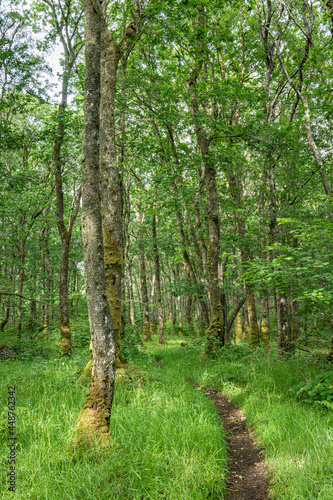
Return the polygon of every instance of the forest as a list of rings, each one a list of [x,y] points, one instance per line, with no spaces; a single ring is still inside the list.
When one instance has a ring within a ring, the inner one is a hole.
[[[333,496],[333,113],[333,0],[0,0],[0,395],[0,499],[69,500],[218,500],[331,500]]]

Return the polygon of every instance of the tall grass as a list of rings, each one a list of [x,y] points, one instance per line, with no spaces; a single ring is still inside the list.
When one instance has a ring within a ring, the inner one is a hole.
[[[231,347],[229,351],[223,349],[219,360],[209,361],[202,356],[197,357],[200,349],[186,348],[189,352],[187,358],[194,361],[186,364],[187,376],[205,386],[209,385],[221,390],[242,408],[250,427],[254,429],[258,439],[263,446],[272,477],[272,498],[279,500],[331,500],[333,496],[333,412],[311,406],[306,406],[296,400],[292,388],[302,380],[309,380],[328,368],[302,353],[288,360],[279,360],[275,355],[258,351],[249,352],[246,348]]]
[[[170,500],[219,498],[224,484],[226,453],[222,432],[215,413],[211,405],[198,390],[185,383],[178,372],[176,363],[162,369],[146,355],[140,357],[141,369],[130,366],[125,373],[119,371],[114,405],[112,410],[110,448],[101,452],[97,451],[73,461],[67,450],[73,436],[78,415],[85,398],[87,387],[76,383],[77,373],[84,365],[83,353],[78,353],[71,360],[39,358],[34,359],[1,361],[0,366],[2,411],[0,421],[2,439],[0,450],[0,483],[2,494],[1,498],[55,500],[74,499],[165,499]],[[8,492],[6,481],[8,450],[6,445],[7,427],[7,388],[10,384],[16,386],[16,424],[18,441],[16,468],[16,493]]]
[[[133,363],[118,372],[114,405],[112,410],[110,447],[102,451],[95,449],[89,455],[73,460],[67,450],[73,437],[78,415],[85,399],[87,385],[77,383],[78,373],[84,366],[87,355],[85,350],[75,350],[72,359],[57,358],[55,349],[47,342],[22,349],[17,360],[0,361],[2,411],[0,415],[0,476],[1,498],[55,500],[61,499],[163,500],[192,500],[221,499],[226,475],[226,452],[221,425],[211,403],[189,381],[220,389],[243,409],[250,426],[263,446],[272,476],[272,498],[279,500],[331,500],[333,496],[333,415],[331,411],[301,404],[290,389],[301,381],[313,378],[328,368],[303,355],[280,361],[274,355],[237,346],[222,351],[219,359],[210,360],[205,357],[200,343],[179,347],[179,339],[168,337],[168,346],[160,347],[153,343],[143,352],[130,345],[124,349]],[[16,417],[18,443],[16,468],[17,476],[15,493],[8,492],[6,480],[8,452],[7,441],[7,389],[9,385],[16,385]]]

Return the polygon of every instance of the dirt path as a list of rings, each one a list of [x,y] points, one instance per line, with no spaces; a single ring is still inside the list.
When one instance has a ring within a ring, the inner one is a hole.
[[[229,453],[229,475],[227,479],[225,500],[269,500],[267,468],[260,450],[254,441],[246,425],[246,419],[243,415],[240,409],[235,406],[231,401],[220,393],[210,388],[206,388],[202,391],[211,399],[218,414],[223,421]]]

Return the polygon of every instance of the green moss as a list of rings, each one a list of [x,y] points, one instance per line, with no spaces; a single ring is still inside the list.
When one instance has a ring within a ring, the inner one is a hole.
[[[143,327],[142,332],[144,339],[145,342],[151,342],[152,338],[151,336],[151,332],[148,324],[144,324]]]
[[[89,387],[89,392],[87,396],[85,404],[79,415],[78,421],[75,432],[75,436],[72,445],[72,451],[73,455],[80,455],[96,445],[101,446],[107,445],[109,437],[109,429],[111,409],[111,403],[104,397],[100,395],[103,394],[103,381],[92,380]]]
[[[206,354],[210,355],[214,355],[218,349],[222,346],[222,338],[224,326],[222,318],[214,316],[216,317],[213,317],[209,326],[207,330],[206,344],[205,348]]]
[[[61,340],[61,353],[64,355],[70,355],[71,350],[72,348],[71,333],[70,326],[65,324],[61,324],[60,326]]]

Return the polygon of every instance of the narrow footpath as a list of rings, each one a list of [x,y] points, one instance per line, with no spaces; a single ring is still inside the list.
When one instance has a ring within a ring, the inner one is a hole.
[[[226,435],[226,441],[228,446],[229,458],[229,474],[226,484],[226,495],[224,500],[269,500],[269,480],[267,472],[267,467],[259,447],[256,445],[246,424],[246,419],[243,415],[240,409],[235,406],[231,401],[222,394],[211,388],[203,388],[202,390],[213,403],[216,410],[223,423]]]

